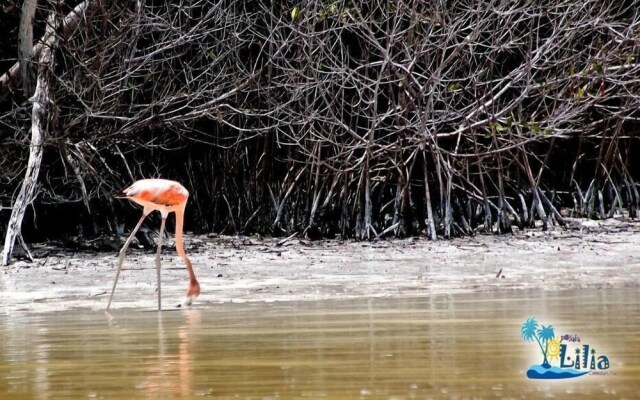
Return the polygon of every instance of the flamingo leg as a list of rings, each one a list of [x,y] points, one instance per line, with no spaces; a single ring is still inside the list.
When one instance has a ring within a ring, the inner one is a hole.
[[[111,304],[112,300],[116,287],[119,276],[127,250],[129,246],[135,235],[141,226],[144,220],[149,213],[145,210],[142,215],[136,226],[126,241],[119,253],[118,260],[118,265],[116,275],[107,307],[105,312],[108,312]]]
[[[166,215],[163,214],[162,217],[160,230],[158,242],[157,247],[156,259],[157,281],[158,303],[158,311],[161,311],[161,261],[160,259],[161,255],[161,251],[163,240],[166,219]]]

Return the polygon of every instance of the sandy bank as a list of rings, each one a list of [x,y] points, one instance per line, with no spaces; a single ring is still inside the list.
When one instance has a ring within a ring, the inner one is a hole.
[[[486,292],[523,289],[552,290],[581,287],[601,288],[606,287],[640,286],[640,225],[615,220],[599,221],[570,220],[570,228],[544,232],[532,230],[510,236],[484,236],[435,242],[419,239],[368,242],[292,240],[279,247],[276,239],[187,236],[188,249],[202,287],[202,294],[192,307],[206,307],[209,303],[263,301],[285,301],[376,296],[415,296],[458,292]],[[99,310],[105,308],[115,271],[116,253],[66,253],[58,249],[49,249],[47,257],[37,259],[35,263],[16,262],[0,272],[0,304],[5,312],[20,311],[42,312],[75,309]],[[116,293],[113,309],[135,308],[153,310],[156,306],[154,253],[131,248]],[[174,309],[182,301],[188,275],[174,249],[164,249],[163,254],[163,302],[165,309]]]

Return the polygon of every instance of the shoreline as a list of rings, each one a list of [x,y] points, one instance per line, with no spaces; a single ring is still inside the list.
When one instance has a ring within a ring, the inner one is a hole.
[[[368,242],[333,240],[312,241],[293,239],[281,246],[277,245],[280,240],[271,238],[186,236],[187,251],[202,287],[202,294],[194,302],[194,307],[201,308],[211,304],[250,302],[305,301],[370,297],[414,297],[459,293],[486,293],[516,290],[556,291],[579,288],[640,287],[640,224],[616,220],[570,220],[569,228],[556,228],[546,232],[532,229],[510,235],[485,235],[432,242],[422,238],[383,240]],[[0,304],[5,311],[43,313],[70,310],[104,310],[115,274],[117,252],[63,254],[53,248],[49,255],[32,263],[18,261],[3,269],[0,275]],[[129,250],[115,295],[112,310],[155,310],[157,301],[154,250]],[[170,247],[162,252],[163,309],[172,310],[183,301],[188,279],[184,263]]]

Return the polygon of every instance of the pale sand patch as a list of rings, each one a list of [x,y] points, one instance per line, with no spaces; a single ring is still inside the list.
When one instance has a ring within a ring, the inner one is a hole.
[[[224,237],[214,238],[186,236],[187,247],[203,292],[191,307],[203,308],[212,303],[240,302],[298,301],[342,298],[395,296],[427,296],[435,294],[529,290],[552,291],[564,289],[640,286],[640,226],[615,220],[595,221],[570,220],[571,229],[557,229],[547,232],[532,230],[505,236],[483,236],[435,242],[417,239],[365,242],[292,240],[281,246],[277,246],[278,239]],[[2,310],[44,312],[77,309],[104,310],[115,273],[116,253],[83,253],[65,254],[60,250],[54,250],[45,258],[37,259],[35,263],[16,262],[0,272],[0,305]],[[153,311],[156,307],[154,252],[130,249],[111,310],[134,308]],[[173,249],[164,249],[162,258],[163,308],[172,310],[183,301],[188,280],[184,265]],[[502,268],[501,278],[496,276]]]

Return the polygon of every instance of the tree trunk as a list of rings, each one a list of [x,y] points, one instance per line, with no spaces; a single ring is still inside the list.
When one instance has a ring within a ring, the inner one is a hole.
[[[19,40],[19,60],[22,76],[23,90],[25,97],[29,97],[32,90],[32,86],[29,65],[32,59],[33,41],[33,20],[35,15],[37,4],[37,0],[25,0],[22,7],[18,42]]]
[[[35,93],[31,100],[33,102],[30,152],[25,177],[18,195],[13,206],[6,234],[1,263],[6,266],[10,261],[16,237],[20,234],[22,221],[27,207],[33,200],[36,189],[42,158],[43,145],[48,125],[49,108],[52,103],[50,96],[50,80],[53,61],[52,50],[57,40],[54,30],[54,14],[51,14],[47,26],[46,40],[39,55],[39,67]]]
[[[431,201],[431,196],[428,179],[427,159],[426,150],[423,150],[423,171],[425,190],[425,199],[427,210],[427,235],[430,240],[437,240],[437,233],[436,233],[434,217]]]

